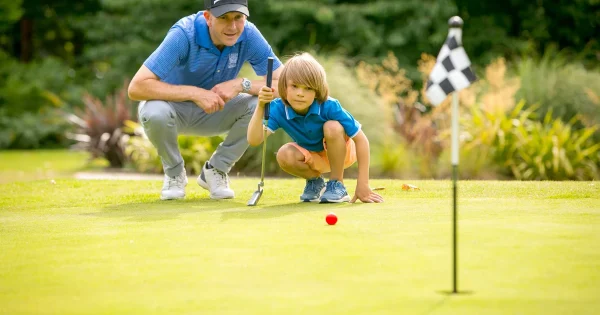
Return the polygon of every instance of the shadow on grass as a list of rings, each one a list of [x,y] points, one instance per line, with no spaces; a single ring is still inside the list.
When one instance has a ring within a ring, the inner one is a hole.
[[[175,219],[182,214],[196,213],[212,211],[224,210],[232,208],[240,208],[246,204],[242,202],[230,200],[213,200],[205,198],[187,198],[183,200],[179,200],[143,202],[138,202],[113,205],[102,208],[100,212],[85,213],[81,215],[109,218],[125,218],[129,221],[137,221],[141,222],[167,220]]]
[[[243,209],[235,209],[231,211],[226,211],[222,213],[221,220],[224,221],[232,219],[242,219],[246,220],[275,218],[300,213],[316,211],[333,211],[341,208],[352,207],[353,205],[348,203],[336,204],[323,204],[303,202],[292,203],[264,206],[246,207]]]

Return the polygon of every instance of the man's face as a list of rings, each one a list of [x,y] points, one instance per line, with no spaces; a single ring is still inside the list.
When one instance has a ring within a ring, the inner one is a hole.
[[[243,31],[246,19],[245,15],[239,12],[229,12],[219,17],[215,17],[206,10],[204,14],[209,27],[211,39],[215,46],[220,49],[224,48],[224,46],[233,46],[237,41]]]

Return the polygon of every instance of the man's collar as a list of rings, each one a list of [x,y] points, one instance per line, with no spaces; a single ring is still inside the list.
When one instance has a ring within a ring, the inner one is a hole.
[[[319,115],[320,115],[320,111],[321,107],[319,103],[318,103],[316,99],[310,106],[308,111],[306,115],[300,115],[295,112],[291,106],[287,105],[285,107],[286,117],[288,121],[297,117],[304,117],[312,114]]]
[[[200,46],[207,49],[216,48],[210,37],[209,28],[203,14],[204,11],[200,11],[197,15],[194,22],[195,26],[195,31],[196,43]],[[237,41],[236,44],[246,40],[247,36],[246,28],[248,27],[248,23],[246,20],[245,24],[244,29]]]

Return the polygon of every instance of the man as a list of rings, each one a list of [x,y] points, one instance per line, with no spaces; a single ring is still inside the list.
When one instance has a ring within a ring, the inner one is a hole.
[[[170,29],[162,43],[144,63],[132,79],[128,90],[130,99],[141,101],[138,110],[139,119],[148,137],[161,157],[165,174],[161,200],[184,198],[187,181],[183,160],[178,147],[177,135],[181,133],[211,136],[228,132],[227,136],[204,166],[197,180],[198,184],[209,191],[212,199],[234,198],[234,193],[229,186],[228,172],[248,148],[247,137],[247,127],[257,103],[257,95],[265,80],[253,81],[237,77],[244,62],[248,61],[258,76],[266,76],[268,57],[274,57],[273,80],[277,79],[283,68],[281,63],[257,28],[246,19],[249,15],[247,0],[205,0],[205,11],[182,18]]]

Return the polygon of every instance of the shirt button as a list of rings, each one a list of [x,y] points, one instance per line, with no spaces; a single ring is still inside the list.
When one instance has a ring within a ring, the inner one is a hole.
[[[220,72],[222,70],[217,70],[217,72]]]

